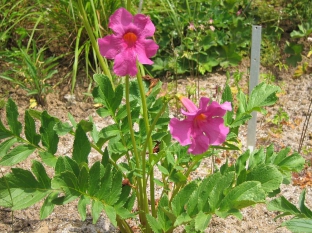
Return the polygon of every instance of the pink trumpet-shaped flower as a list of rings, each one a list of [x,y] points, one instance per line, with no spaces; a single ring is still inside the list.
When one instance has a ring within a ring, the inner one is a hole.
[[[177,118],[173,118],[170,120],[169,127],[172,137],[176,139],[182,146],[190,145],[188,152],[195,155],[205,153],[203,152],[207,151],[210,145],[220,145],[225,141],[226,137],[229,132],[229,128],[225,127],[223,117],[227,111],[232,111],[231,103],[227,102],[220,104],[214,101],[210,103],[210,99],[205,97],[201,97],[200,101],[199,108],[190,100],[187,98],[182,96],[180,99],[187,111],[181,109],[182,114],[184,114],[187,118],[181,121]]]
[[[109,59],[114,59],[115,61],[113,69],[116,74],[120,76],[130,75],[134,77],[137,73],[136,59],[142,64],[154,64],[149,58],[155,55],[159,46],[151,39],[145,39],[148,37],[152,37],[155,31],[155,27],[149,17],[142,14],[133,15],[123,8],[119,8],[110,17],[108,26],[113,30],[114,34],[106,36],[103,38],[98,39],[99,48],[101,55]]]

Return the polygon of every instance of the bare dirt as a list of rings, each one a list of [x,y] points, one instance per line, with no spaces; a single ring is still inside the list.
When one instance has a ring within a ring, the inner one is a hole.
[[[258,115],[257,136],[257,146],[267,146],[273,143],[277,151],[289,145],[293,152],[297,150],[305,118],[307,114],[312,92],[312,74],[305,74],[298,78],[293,78],[294,69],[287,72],[279,72],[279,78],[276,82],[282,88],[283,92],[279,94],[279,100],[277,104],[269,108],[267,116]],[[0,232],[35,232],[39,233],[56,232],[119,232],[110,223],[104,213],[94,225],[89,211],[86,221],[81,221],[77,209],[77,201],[63,206],[55,207],[54,213],[44,220],[39,220],[39,212],[42,202],[24,210],[11,212],[10,209],[0,208]],[[286,228],[277,228],[285,218],[275,221],[273,220],[279,213],[267,211],[265,204],[261,204],[243,210],[243,220],[241,221],[233,217],[229,217],[225,219],[214,217],[211,222],[207,232],[212,233],[226,232],[237,233],[247,232],[256,233],[266,233],[270,232],[281,233],[289,232]],[[63,121],[68,121],[68,111],[72,114],[76,120],[87,119],[92,116],[99,127],[109,124],[109,119],[103,120],[97,116],[94,105],[91,98],[87,98],[84,94],[88,87],[80,83],[75,92],[75,98],[73,102],[68,101],[69,85],[63,85],[47,95],[47,105],[43,107],[39,106],[34,108],[38,110],[47,110],[50,115],[56,116]],[[295,176],[293,183],[289,185],[283,185],[281,189],[284,196],[293,203],[297,203],[303,187],[307,187],[306,205],[312,209],[312,192],[310,178],[311,170],[308,165],[303,172]],[[21,122],[23,122],[24,112],[29,106],[29,99],[23,91],[0,80],[0,91],[6,98],[11,97],[18,105]],[[221,72],[199,79],[201,95],[211,96],[215,94],[216,85],[222,87],[226,79],[225,74]],[[308,162],[312,160],[312,123],[310,123],[303,145],[304,145],[303,155]],[[72,150],[73,138],[67,137],[61,137],[58,154],[71,155]],[[289,117],[288,121],[283,121],[279,126],[273,125],[272,120],[281,108]],[[37,156],[33,155],[27,160],[17,166],[24,168],[29,168],[32,160]],[[245,73],[240,85],[242,89],[248,90],[247,81],[248,77]],[[178,80],[179,90],[183,91],[190,81]],[[246,148],[246,128],[242,129],[241,136],[242,146]],[[9,172],[10,167],[0,167],[2,174]],[[5,110],[0,108],[0,116],[3,121],[5,117]],[[93,153],[89,156],[94,160],[99,160],[100,156]],[[240,70],[246,72],[248,63],[241,65]],[[261,73],[269,72],[262,68]]]

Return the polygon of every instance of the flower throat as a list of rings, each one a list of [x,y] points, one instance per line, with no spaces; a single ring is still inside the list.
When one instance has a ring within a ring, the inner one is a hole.
[[[137,35],[131,32],[126,33],[123,37],[123,38],[128,45],[131,46],[132,46],[136,43],[137,39]]]

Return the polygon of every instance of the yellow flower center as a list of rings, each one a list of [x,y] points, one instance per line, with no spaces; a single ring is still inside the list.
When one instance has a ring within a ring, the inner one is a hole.
[[[202,113],[198,115],[195,117],[195,122],[196,126],[199,126],[199,123],[202,122],[206,121],[207,117],[205,114]]]
[[[202,121],[206,120],[207,116],[204,114],[203,113],[199,114],[197,117],[196,115],[196,120],[198,121]]]
[[[128,45],[131,46],[132,46],[136,43],[137,39],[137,35],[131,32],[126,33],[123,37],[123,38]]]

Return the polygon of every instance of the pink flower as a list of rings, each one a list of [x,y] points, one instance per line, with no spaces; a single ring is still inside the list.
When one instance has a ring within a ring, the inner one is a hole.
[[[155,31],[155,27],[149,17],[142,14],[138,14],[133,16],[125,8],[120,8],[110,17],[108,26],[113,30],[114,34],[106,36],[103,38],[98,39],[98,43],[101,55],[109,59],[114,59],[115,61],[113,69],[116,74],[120,76],[130,75],[134,77],[137,73],[136,59],[142,64],[154,64],[149,58],[155,55],[159,46],[151,39],[145,39],[148,37],[152,37]]]
[[[205,97],[201,97],[200,101],[199,108],[190,100],[187,98],[182,96],[180,99],[187,111],[181,110],[182,114],[184,114],[187,118],[181,121],[177,118],[173,118],[170,120],[169,127],[172,137],[176,139],[183,146],[190,145],[188,152],[194,154],[194,155],[201,154],[207,151],[210,145],[220,145],[225,141],[226,137],[229,132],[229,128],[224,126],[224,121],[222,117],[225,115],[226,111],[232,111],[231,103],[227,102],[220,104],[214,101],[210,103],[210,99]]]
[[[193,22],[190,22],[189,27],[188,25],[188,29],[192,31],[196,30],[195,26]]]

